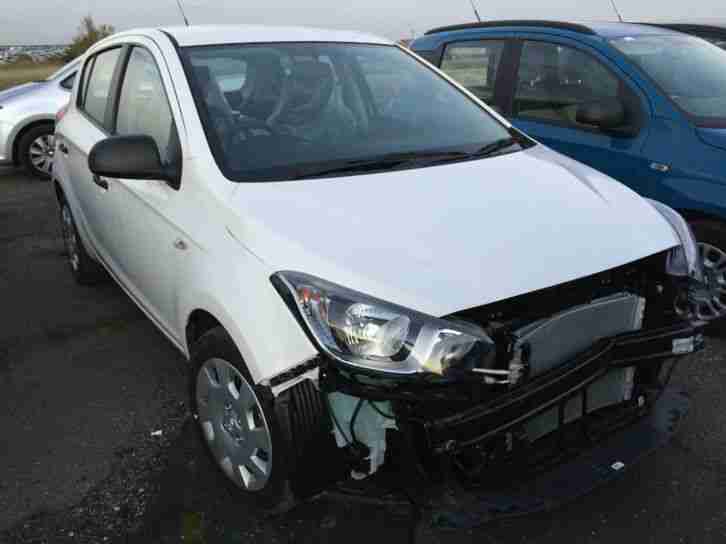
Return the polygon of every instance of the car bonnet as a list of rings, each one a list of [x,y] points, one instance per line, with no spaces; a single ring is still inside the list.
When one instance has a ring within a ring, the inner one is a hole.
[[[433,315],[439,316],[530,292],[610,269],[674,247],[678,242],[671,228],[649,204],[623,185],[587,167],[539,145],[529,150],[488,159],[414,169],[333,179],[239,184],[231,200],[233,222],[228,226],[238,240],[274,270],[293,270],[308,273],[362,292]]]

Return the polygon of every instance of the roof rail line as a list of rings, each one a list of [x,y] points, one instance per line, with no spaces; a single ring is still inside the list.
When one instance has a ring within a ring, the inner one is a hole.
[[[557,21],[537,20],[495,20],[491,21],[487,21],[461,24],[435,28],[426,32],[425,35],[430,35],[445,32],[470,29],[500,27],[515,26],[554,28],[571,31],[584,34],[593,35],[597,34],[590,28],[581,24]]]

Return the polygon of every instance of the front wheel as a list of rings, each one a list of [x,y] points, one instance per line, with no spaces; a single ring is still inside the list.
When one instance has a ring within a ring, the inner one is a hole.
[[[275,412],[256,389],[249,373],[236,347],[224,329],[216,328],[204,334],[192,349],[192,372],[190,381],[191,405],[203,439],[213,460],[235,491],[253,500],[258,505],[269,511],[284,511],[289,509],[294,503],[288,479],[285,444]]]
[[[699,220],[691,223],[691,227],[698,243],[704,271],[705,289],[699,294],[693,308],[697,317],[711,323],[708,332],[721,334],[726,331],[726,278],[726,225],[715,221],[707,220]]]

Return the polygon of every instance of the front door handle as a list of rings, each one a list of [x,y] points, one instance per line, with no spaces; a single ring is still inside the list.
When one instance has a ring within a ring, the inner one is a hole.
[[[108,188],[108,181],[95,174],[93,176],[93,182],[97,185],[105,190],[109,189]]]

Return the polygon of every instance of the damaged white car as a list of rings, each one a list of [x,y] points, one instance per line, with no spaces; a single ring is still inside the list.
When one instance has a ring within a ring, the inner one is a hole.
[[[477,499],[467,512],[483,519],[547,507],[592,489],[668,438],[688,403],[667,385],[676,360],[701,348],[700,324],[692,321],[688,306],[700,292],[700,262],[691,232],[676,211],[641,198],[622,185],[527,138],[456,83],[409,52],[373,35],[308,29],[253,27],[193,27],[125,32],[97,44],[86,54],[71,102],[57,125],[54,175],[71,269],[79,283],[92,283],[110,274],[191,362],[191,404],[210,452],[233,486],[271,508],[285,508],[331,488],[361,494],[398,486],[430,490],[456,486]]]

